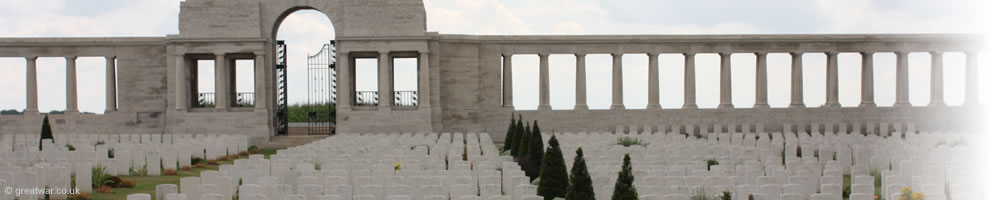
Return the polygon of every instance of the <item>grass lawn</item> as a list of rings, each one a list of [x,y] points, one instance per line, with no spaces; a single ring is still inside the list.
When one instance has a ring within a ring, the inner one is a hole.
[[[210,165],[205,168],[196,168],[186,171],[180,170],[178,176],[118,176],[121,178],[126,178],[134,180],[136,183],[136,187],[132,188],[114,188],[111,193],[92,193],[91,198],[94,200],[124,200],[128,194],[144,193],[152,195],[155,195],[156,191],[155,186],[161,184],[174,184],[179,186],[181,177],[199,176],[201,171],[210,170],[218,170],[219,165],[228,164],[233,164],[234,161],[219,161],[217,165]],[[271,149],[261,149],[259,154],[263,154],[267,158],[276,153],[277,150]],[[249,156],[241,156],[240,159],[247,159]]]

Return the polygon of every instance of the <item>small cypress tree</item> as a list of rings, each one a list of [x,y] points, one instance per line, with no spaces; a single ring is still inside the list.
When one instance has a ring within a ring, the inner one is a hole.
[[[546,200],[550,200],[557,197],[565,198],[569,183],[567,171],[559,143],[554,134],[548,141],[549,145],[545,152],[544,157],[541,162],[541,174],[537,194]],[[535,127],[537,130],[537,122]]]
[[[515,157],[519,157],[520,147],[521,141],[524,134],[522,132],[523,128],[521,128],[523,125],[521,120],[519,119],[513,128],[513,134],[512,138],[510,152],[511,150],[511,156]]]
[[[43,148],[42,143],[44,139],[54,139],[51,128],[48,118],[48,115],[44,115],[41,131],[41,136],[39,140],[39,150],[43,150]]]
[[[630,162],[630,155],[626,153],[622,166],[621,171],[619,172],[611,199],[614,200],[638,200],[638,195],[634,185],[634,178],[632,174],[632,170]]]
[[[596,196],[593,189],[593,183],[588,171],[583,155],[582,147],[576,150],[576,156],[571,170],[569,186],[566,196],[566,200],[596,200]]]
[[[529,155],[530,147],[530,140],[532,136],[531,135],[533,134],[528,127],[530,127],[530,122],[528,122],[518,128],[521,130],[519,130],[522,134],[521,140],[519,146],[519,156],[522,157]]]
[[[537,121],[535,121],[535,127],[533,131],[529,140],[529,148],[527,152],[527,166],[526,174],[534,180],[540,175],[540,170],[545,151],[543,142],[541,134],[537,126]],[[531,171],[530,176],[528,171]]]
[[[506,134],[504,142],[503,150],[505,151],[511,149],[512,139],[515,126],[514,116],[512,112],[511,117]]]

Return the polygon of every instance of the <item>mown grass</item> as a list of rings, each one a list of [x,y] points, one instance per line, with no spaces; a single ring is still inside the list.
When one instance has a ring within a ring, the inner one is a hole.
[[[154,200],[155,200],[156,189],[156,185],[163,184],[174,184],[179,186],[181,177],[200,176],[201,171],[210,170],[218,170],[220,165],[235,163],[232,161],[219,161],[217,165],[209,165],[205,168],[193,168],[187,171],[181,170],[178,171],[178,176],[118,176],[121,178],[126,178],[135,180],[137,184],[134,188],[114,188],[111,193],[91,193],[91,198],[94,200],[122,200],[126,199],[126,196],[132,194],[143,193],[152,195]],[[273,149],[261,149],[259,153],[265,155],[265,158],[270,158],[271,155],[275,154],[277,150]],[[241,156],[240,159],[247,159],[249,156]]]

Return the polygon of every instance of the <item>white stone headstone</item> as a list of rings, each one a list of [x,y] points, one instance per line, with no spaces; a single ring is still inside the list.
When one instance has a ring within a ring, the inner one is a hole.
[[[147,151],[145,157],[146,161],[145,161],[147,169],[147,175],[150,176],[160,176],[162,168],[161,170],[162,164],[161,166],[160,152],[156,151]]]
[[[127,196],[127,200],[151,200],[151,195],[147,194],[131,194]]]
[[[91,163],[83,162],[85,163],[77,163],[75,167],[74,166],[75,172],[75,183],[80,192],[88,192],[88,193],[92,191],[92,174],[91,167],[92,167]]]
[[[176,194],[178,193],[178,189],[177,185],[171,184],[158,184],[160,185],[156,185],[156,198],[157,200],[161,199],[165,199],[167,194]]]

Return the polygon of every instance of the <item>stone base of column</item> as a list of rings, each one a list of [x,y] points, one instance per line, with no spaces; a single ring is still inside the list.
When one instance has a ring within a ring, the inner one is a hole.
[[[734,108],[734,105],[732,104],[722,104],[718,105],[718,108],[721,109],[730,109]]]
[[[896,103],[892,106],[897,107],[912,107],[912,105],[908,102],[904,102],[902,103]]]
[[[624,105],[620,104],[616,105],[611,105],[610,109],[613,110],[623,110],[625,109]]]
[[[80,114],[79,110],[75,109],[69,110],[69,109],[65,111],[64,110],[64,114],[71,114],[69,115],[76,114]]]
[[[23,114],[32,114],[37,115],[41,113],[37,110],[26,110],[28,109],[24,110]]]
[[[682,106],[682,109],[696,109],[699,107],[695,104],[686,104]]]
[[[789,108],[805,108],[805,105],[802,103],[791,103],[789,106]]]
[[[586,105],[576,105],[574,108],[574,110],[589,110],[589,107]]]
[[[876,104],[872,102],[863,102],[857,107],[868,108],[872,108],[876,107]]]
[[[651,105],[647,105],[646,109],[662,109],[662,106],[659,104],[649,104]]]
[[[549,105],[539,105],[537,109],[537,110],[544,111],[548,111],[552,110],[551,106]]]
[[[946,104],[941,101],[933,101],[928,104],[929,107],[939,107],[946,106]]]
[[[112,113],[117,112],[116,108],[115,110],[106,110],[105,109],[104,114],[108,114]]]
[[[842,106],[838,103],[827,103],[823,105],[823,107],[832,108],[839,108]]]
[[[771,107],[767,104],[756,104],[752,107],[755,108],[769,108]]]

